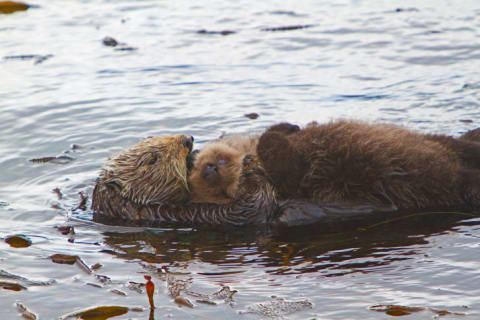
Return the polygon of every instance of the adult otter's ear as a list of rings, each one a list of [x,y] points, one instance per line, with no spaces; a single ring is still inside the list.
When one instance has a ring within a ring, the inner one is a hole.
[[[297,132],[300,131],[300,127],[297,125],[284,122],[285,123],[280,123],[273,126],[269,128],[266,132],[275,132],[280,134],[289,135]]]

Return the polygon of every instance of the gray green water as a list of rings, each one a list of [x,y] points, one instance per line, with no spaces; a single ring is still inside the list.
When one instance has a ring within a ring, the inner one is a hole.
[[[456,135],[480,126],[480,2],[472,0],[458,1],[273,1],[107,1],[36,1],[37,8],[0,16],[0,212],[0,237],[25,233],[34,245],[19,250],[0,241],[0,270],[36,281],[56,280],[52,285],[38,285],[0,273],[0,281],[19,282],[28,289],[15,291],[0,289],[0,319],[20,319],[15,303],[20,302],[42,319],[55,319],[68,313],[100,305],[143,306],[144,312],[132,312],[114,319],[145,319],[149,317],[147,296],[128,287],[129,281],[144,282],[143,274],[151,274],[156,285],[154,319],[259,319],[269,314],[245,313],[260,303],[273,303],[272,295],[292,302],[309,301],[312,307],[275,311],[287,319],[388,319],[385,313],[368,310],[372,305],[387,304],[430,308],[467,314],[441,316],[446,319],[476,319],[480,317],[479,219],[453,222],[439,215],[433,223],[419,225],[411,221],[374,228],[366,232],[316,235],[314,230],[275,237],[241,232],[234,234],[108,227],[91,222],[91,212],[71,211],[79,202],[78,192],[90,192],[97,174],[107,157],[146,136],[185,133],[196,137],[197,146],[226,132],[258,132],[280,120],[302,124],[340,118],[393,123],[424,132]],[[168,292],[161,268],[166,267],[180,279],[191,279],[190,290],[210,295],[225,285],[236,291],[231,304],[219,300],[215,306],[198,303],[190,296],[194,309],[178,306]],[[88,265],[103,264],[96,273],[108,276],[113,281],[104,283],[75,266],[55,264],[48,257],[57,253],[79,255]],[[28,159],[66,154],[76,159],[65,163],[33,164]],[[53,226],[69,224],[75,226],[76,240],[72,243]],[[137,50],[117,50],[101,43],[107,35]],[[262,28],[310,24],[310,28],[279,32],[263,32]],[[437,315],[429,308],[403,317],[407,319],[430,319]],[[213,31],[232,30],[237,32],[226,36],[196,33],[201,29]],[[22,55],[47,56],[45,60],[10,58]],[[255,121],[243,116],[253,111],[261,115]],[[57,188],[64,194],[61,200],[52,190]],[[112,289],[120,290],[128,295],[113,294]]]

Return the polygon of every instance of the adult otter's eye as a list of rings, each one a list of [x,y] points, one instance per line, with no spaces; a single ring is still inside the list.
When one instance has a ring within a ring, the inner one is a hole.
[[[151,158],[149,162],[149,165],[153,165],[157,162],[158,158],[159,157],[155,154],[151,154]]]

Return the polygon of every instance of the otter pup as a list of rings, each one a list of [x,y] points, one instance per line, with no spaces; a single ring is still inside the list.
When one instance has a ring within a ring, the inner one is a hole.
[[[192,171],[189,177],[189,183],[191,190],[191,201],[196,203],[201,202],[206,202],[220,204],[230,203],[237,195],[240,174],[242,169],[242,161],[246,154],[255,154],[258,137],[251,137],[234,135],[210,142],[197,154]]]
[[[301,130],[292,125],[292,131],[286,134],[284,129],[278,131],[278,125],[270,128],[260,137],[257,149],[258,157],[281,197],[293,199],[309,199],[317,202],[351,202],[390,206],[402,209],[457,206],[466,203],[478,205],[479,195],[480,170],[476,170],[469,160],[462,159],[462,155],[478,152],[476,143],[467,147],[459,154],[455,143],[450,140],[446,142],[441,138],[424,135],[393,126],[341,120],[320,125],[313,123]],[[290,125],[284,123],[279,126],[284,128]]]

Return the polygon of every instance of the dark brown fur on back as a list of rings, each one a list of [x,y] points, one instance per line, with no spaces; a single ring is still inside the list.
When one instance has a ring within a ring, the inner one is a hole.
[[[454,138],[450,136],[440,135],[425,135],[426,138],[430,140],[435,141],[445,146],[449,149],[455,152],[462,164],[465,168],[480,169],[480,143],[477,141],[480,140],[480,136],[476,136],[471,132],[475,131],[469,131],[458,139]],[[476,141],[474,139],[478,140]]]
[[[464,163],[473,161],[469,157],[471,149],[459,147],[450,141],[424,135],[393,126],[349,121],[336,121],[320,125],[314,123],[297,132],[285,134],[272,127],[261,136],[257,150],[260,160],[282,197],[311,199],[320,202],[348,202],[369,203],[377,205],[394,205],[400,208],[420,208],[440,206],[452,206],[462,204],[466,194],[472,190],[472,182],[465,179],[467,169]],[[473,170],[478,177],[478,170]]]

